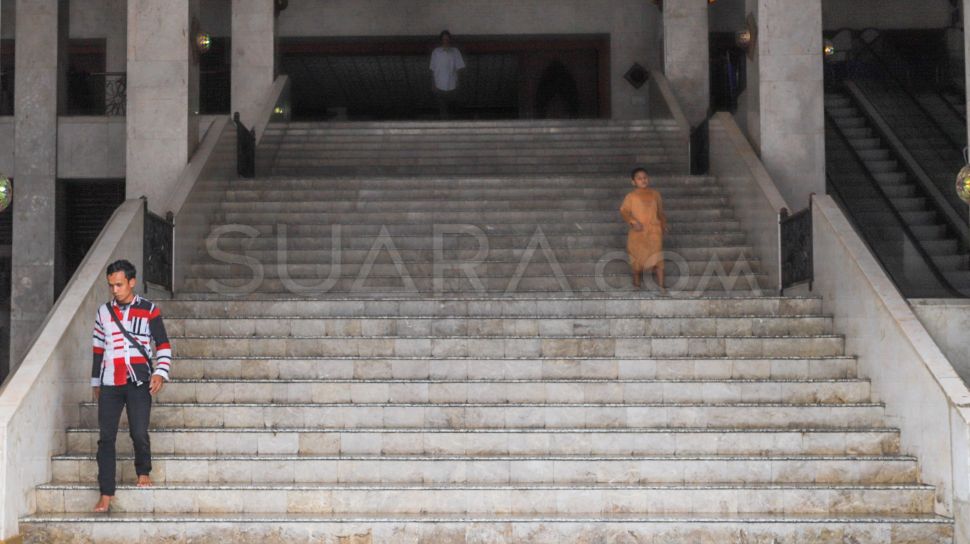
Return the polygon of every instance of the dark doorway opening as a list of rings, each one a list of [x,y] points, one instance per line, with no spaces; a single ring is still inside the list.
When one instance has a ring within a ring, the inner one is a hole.
[[[552,117],[610,118],[609,57],[609,35],[581,35],[577,36],[455,36],[455,43],[464,57],[466,69],[461,72],[455,117],[469,119],[506,119]],[[293,38],[280,40],[281,71],[291,77],[292,118],[302,120],[384,120],[437,119],[438,108],[431,90],[430,55],[436,44],[436,37],[362,37],[358,38]]]
[[[125,199],[125,179],[84,179],[82,180],[57,180],[56,233],[55,297],[59,296],[62,291],[81,263],[103,228],[115,210]]]

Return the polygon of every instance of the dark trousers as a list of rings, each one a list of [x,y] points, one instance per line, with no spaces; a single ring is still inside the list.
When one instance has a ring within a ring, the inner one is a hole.
[[[137,475],[148,475],[151,471],[151,463],[150,440],[148,431],[152,399],[147,381],[139,387],[132,383],[121,386],[105,386],[100,388],[100,396],[98,404],[98,416],[100,431],[97,455],[100,491],[102,495],[114,496],[116,487],[116,438],[122,409],[126,408],[131,438],[134,446],[135,458],[134,463]]]

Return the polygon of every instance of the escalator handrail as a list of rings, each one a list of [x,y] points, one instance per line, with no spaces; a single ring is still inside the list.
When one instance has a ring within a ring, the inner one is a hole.
[[[919,101],[907,86],[902,82],[898,78],[889,67],[888,63],[884,59],[869,43],[857,36],[852,42],[861,44],[863,48],[875,58],[880,67],[906,96],[923,114],[933,126],[951,145],[953,150],[957,152],[962,152],[964,146],[954,140],[950,135],[939,123],[935,118]],[[872,41],[883,39],[881,35]],[[942,96],[939,97],[946,102]]]
[[[896,220],[901,226],[904,234],[908,240],[918,252],[933,274],[943,287],[955,297],[962,298],[968,297],[952,286],[936,265],[929,254],[919,241],[901,214],[865,165],[864,161],[857,151],[851,144],[830,113],[826,110],[825,115],[827,121],[840,141],[846,148],[863,173],[866,180],[876,192],[880,199],[888,208]],[[835,182],[830,184],[839,194],[840,199],[845,202],[841,192]],[[831,181],[831,176],[827,172],[827,175]]]

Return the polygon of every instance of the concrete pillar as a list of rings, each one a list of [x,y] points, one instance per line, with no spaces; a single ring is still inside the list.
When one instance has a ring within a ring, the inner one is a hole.
[[[825,157],[822,16],[821,0],[748,0],[749,13],[754,13],[757,23],[757,42],[754,60],[749,63],[746,110],[748,135],[760,150],[762,160],[784,197],[795,210],[807,207],[810,193],[824,194],[825,188]]]
[[[104,0],[105,12],[106,57],[105,64],[107,72],[125,72],[127,68],[127,0]]]
[[[66,48],[68,6],[66,0],[17,0],[16,48],[15,55],[15,141],[14,148],[16,167],[13,213],[10,370],[16,369],[54,301],[55,221],[58,95],[63,83],[58,62],[62,50]]]
[[[664,72],[679,100],[686,116],[692,126],[701,123],[706,117],[710,102],[709,33],[708,28],[708,0],[677,0],[665,2],[663,7],[664,65]]]
[[[244,125],[251,127],[266,94],[272,86],[274,78],[274,57],[276,33],[276,19],[274,11],[274,3],[262,0],[232,0],[231,29],[231,104],[232,112],[239,111]]]
[[[148,207],[160,215],[168,211],[158,208],[173,188],[198,143],[198,63],[194,51],[193,31],[197,29],[198,1],[194,0],[174,2],[167,0],[128,0],[127,42],[128,48],[126,183],[127,198],[148,197]]]

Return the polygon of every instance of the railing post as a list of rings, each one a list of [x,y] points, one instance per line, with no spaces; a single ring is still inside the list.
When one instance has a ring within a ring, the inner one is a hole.
[[[143,276],[146,290],[149,282],[163,287],[170,292],[173,292],[174,234],[173,212],[168,212],[164,218],[150,211],[147,206],[147,199],[142,197],[144,209],[143,256]]]
[[[237,173],[240,177],[247,178],[251,178],[255,177],[255,127],[248,131],[241,121],[239,112],[238,111],[233,114],[233,120],[235,124],[237,133]]]

